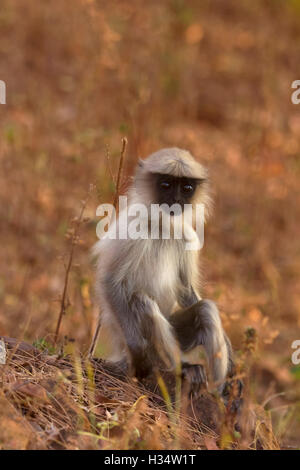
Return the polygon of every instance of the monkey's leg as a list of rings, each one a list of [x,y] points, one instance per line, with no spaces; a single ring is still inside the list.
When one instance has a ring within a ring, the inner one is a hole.
[[[139,378],[147,376],[153,369],[157,365],[160,352],[172,362],[174,358],[174,351],[176,346],[176,342],[169,322],[164,318],[156,302],[145,294],[137,292],[131,293],[126,283],[116,283],[108,276],[105,283],[106,289],[106,299],[108,306],[119,326],[120,333],[124,339],[130,359],[132,372]]]
[[[171,327],[169,323],[162,314],[156,302],[144,294],[135,294],[132,298],[129,304],[130,311],[127,320],[125,335],[131,356],[132,363],[136,376],[140,378],[147,376],[157,366],[160,355],[173,366],[177,350],[179,357],[179,350]]]
[[[170,318],[170,322],[175,331],[175,335],[178,340],[183,352],[187,352],[199,345],[203,345],[208,359],[208,363],[213,379],[219,386],[222,391],[224,381],[229,371],[232,360],[232,355],[230,343],[224,332],[218,310],[214,302],[207,300],[202,300],[189,307],[174,313]]]

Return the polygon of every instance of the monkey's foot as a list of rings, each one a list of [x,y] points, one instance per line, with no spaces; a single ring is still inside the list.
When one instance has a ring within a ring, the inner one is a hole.
[[[243,402],[242,395],[243,387],[243,383],[240,379],[230,378],[225,382],[222,393],[222,398],[226,407],[230,405],[230,411],[233,413],[239,413],[241,409]]]
[[[196,364],[182,363],[182,379],[188,383],[190,387],[190,394],[194,395],[198,394],[201,389],[207,389],[207,378],[206,374],[205,369],[202,365]]]

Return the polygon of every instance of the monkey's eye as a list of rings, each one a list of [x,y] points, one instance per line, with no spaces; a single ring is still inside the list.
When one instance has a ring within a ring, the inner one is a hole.
[[[182,189],[184,189],[182,190],[186,193],[191,193],[194,189],[194,187],[190,184],[185,184]]]
[[[160,183],[160,187],[165,190],[170,188],[171,184],[169,182],[165,181],[164,181]]]

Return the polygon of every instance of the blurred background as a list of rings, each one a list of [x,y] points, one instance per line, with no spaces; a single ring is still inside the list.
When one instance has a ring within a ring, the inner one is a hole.
[[[75,250],[67,298],[67,310],[62,321],[60,339],[74,340],[82,350],[86,348],[94,328],[97,314],[93,294],[93,269],[89,252],[96,239],[96,206],[103,202],[112,202],[114,193],[113,175],[117,173],[122,137],[127,136],[128,144],[123,183],[124,190],[136,161],[161,147],[176,146],[188,149],[210,170],[215,196],[215,210],[205,232],[205,245],[202,253],[203,295],[218,302],[224,324],[237,350],[241,347],[245,329],[250,326],[257,330],[259,343],[250,383],[254,398],[261,404],[267,401],[277,434],[291,445],[299,444],[300,420],[300,370],[291,363],[291,343],[300,337],[300,205],[299,188],[300,166],[300,107],[291,103],[291,83],[299,78],[300,36],[300,0],[215,0],[117,1],[80,0],[66,1],[2,0],[0,10],[0,79],[7,83],[7,105],[0,105],[0,334],[38,343],[52,340],[58,317],[70,244],[69,236],[72,219],[79,214],[91,184],[95,185],[85,211],[89,221],[83,224]]]

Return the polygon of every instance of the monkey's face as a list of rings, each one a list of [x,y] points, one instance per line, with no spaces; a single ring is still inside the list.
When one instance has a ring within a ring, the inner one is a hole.
[[[184,209],[184,204],[192,204],[194,195],[196,191],[198,186],[203,180],[193,178],[181,177],[176,177],[171,175],[163,174],[154,174],[155,181],[156,195],[156,203],[160,205],[162,204],[166,204],[171,207],[174,204],[179,204],[183,212]]]

